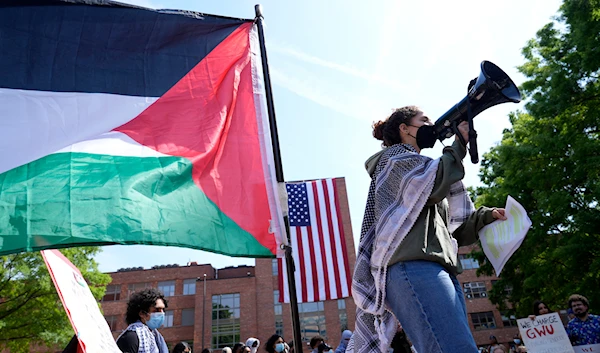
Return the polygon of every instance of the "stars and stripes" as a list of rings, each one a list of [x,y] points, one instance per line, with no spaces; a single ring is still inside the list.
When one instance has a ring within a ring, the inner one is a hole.
[[[336,179],[322,179],[310,181],[286,183],[288,198],[290,230],[290,244],[293,250],[294,261],[296,265],[295,278],[298,302],[311,302],[343,298],[350,296],[350,290],[351,276],[348,259],[346,242],[342,223]],[[280,301],[289,302],[289,290],[287,284],[287,275],[284,260],[278,259],[279,271]]]

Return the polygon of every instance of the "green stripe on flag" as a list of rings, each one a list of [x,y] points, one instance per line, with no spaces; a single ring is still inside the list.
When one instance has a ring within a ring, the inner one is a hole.
[[[199,249],[234,256],[263,257],[273,257],[272,253],[222,212],[198,187],[192,180],[192,165],[189,160],[177,157],[130,157],[77,153],[60,153],[53,154],[28,164],[0,174],[0,255],[23,251],[29,251],[78,245],[139,244],[178,246]]]

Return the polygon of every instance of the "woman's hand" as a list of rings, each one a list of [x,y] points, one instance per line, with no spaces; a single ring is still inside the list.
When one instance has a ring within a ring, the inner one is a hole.
[[[462,121],[458,126],[458,130],[464,139],[464,140],[467,144],[469,141],[469,125],[467,121]],[[459,136],[456,136],[456,139],[460,141]]]
[[[492,215],[494,219],[505,220],[508,218],[505,215],[505,209],[501,208],[494,208],[492,212]]]

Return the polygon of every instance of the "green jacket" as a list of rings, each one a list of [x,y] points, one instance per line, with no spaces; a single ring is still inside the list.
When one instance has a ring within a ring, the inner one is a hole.
[[[455,141],[452,146],[445,147],[439,163],[434,186],[431,194],[426,204],[412,228],[393,255],[388,266],[400,262],[418,260],[424,260],[438,262],[448,270],[451,274],[456,275],[462,272],[462,267],[456,253],[452,238],[456,241],[458,246],[470,245],[476,241],[478,231],[486,225],[494,221],[492,214],[492,208],[480,207],[450,236],[448,229],[448,204],[446,197],[452,184],[463,179],[465,174],[462,161],[466,154],[466,149],[459,141]],[[365,165],[368,172],[372,176],[383,150],[368,159]]]

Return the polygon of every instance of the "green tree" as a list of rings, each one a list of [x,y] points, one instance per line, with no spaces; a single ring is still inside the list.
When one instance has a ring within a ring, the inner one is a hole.
[[[567,297],[573,293],[585,294],[591,302],[591,311],[600,312],[600,208],[600,131],[600,0],[564,0],[557,17],[541,29],[522,51],[526,61],[519,69],[527,78],[521,88],[527,100],[524,111],[510,114],[512,128],[504,131],[502,142],[483,157],[480,175],[484,186],[476,190],[478,204],[503,205],[508,194],[513,196],[527,209],[533,225],[523,243],[504,268],[500,280],[491,292],[490,299],[502,308],[511,302],[520,317],[531,314],[533,300],[540,299],[545,301],[555,310],[566,308]],[[478,273],[491,274],[492,268],[480,251],[472,255],[483,264]],[[503,290],[512,287],[510,294]]]
[[[0,350],[4,347],[9,348],[11,353],[29,352],[30,345],[42,344],[49,347],[58,345],[64,348],[73,335],[73,330],[52,282],[51,278],[40,253],[35,252],[8,255],[0,257]],[[101,250],[97,247],[80,247],[60,250],[81,271],[96,299],[100,299],[104,294],[106,286],[110,281],[110,276],[99,271],[98,266],[93,256]]]

